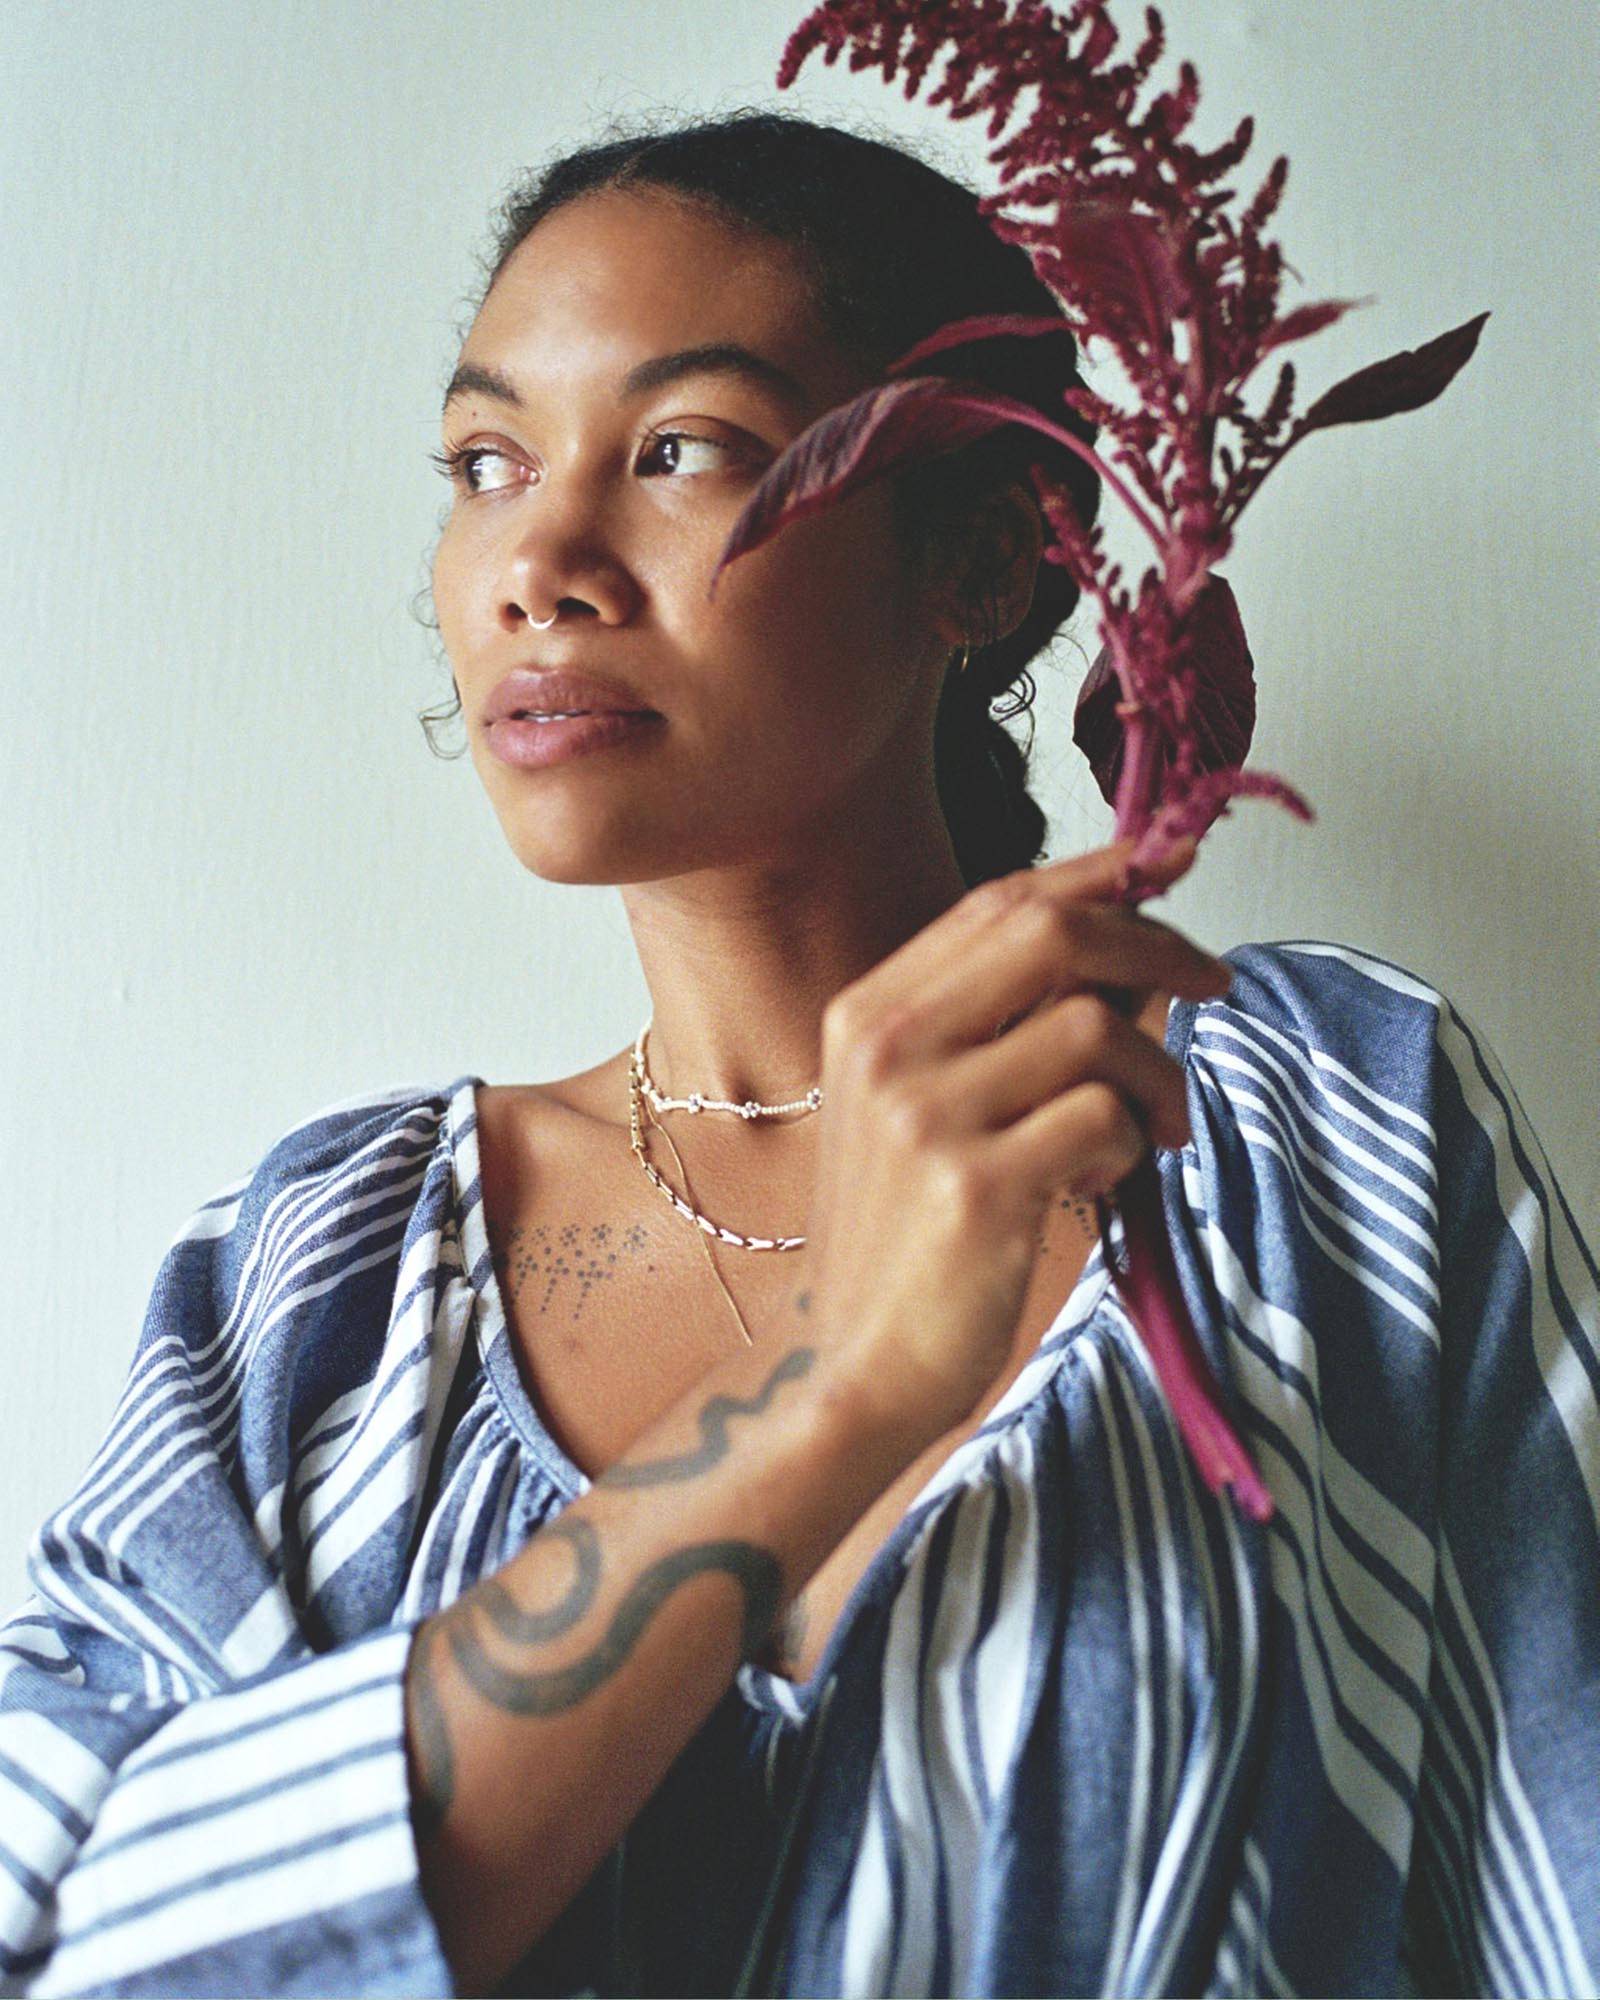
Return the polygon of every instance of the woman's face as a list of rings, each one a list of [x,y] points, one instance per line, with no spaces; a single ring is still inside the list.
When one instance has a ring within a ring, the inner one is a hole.
[[[795,863],[861,821],[861,802],[931,792],[932,719],[945,659],[960,635],[937,622],[917,592],[892,530],[887,481],[798,522],[729,566],[708,603],[707,586],[734,522],[765,469],[811,421],[873,380],[815,323],[802,277],[784,247],[655,193],[610,191],[570,202],[540,222],[507,263],[467,335],[456,371],[491,371],[515,389],[517,404],[472,385],[447,401],[442,449],[478,453],[455,468],[453,506],[433,562],[433,597],[475,764],[515,854],[540,877],[566,882],[628,883],[743,862]],[[507,672],[521,666],[584,670],[619,683],[663,718],[610,747],[530,770],[495,756],[483,706]],[[628,392],[629,371],[705,344],[740,345],[793,380],[793,390],[745,374],[702,367]]]

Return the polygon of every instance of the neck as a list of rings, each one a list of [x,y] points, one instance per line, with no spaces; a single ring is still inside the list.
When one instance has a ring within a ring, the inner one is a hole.
[[[621,890],[649,993],[647,1063],[654,1083],[665,1095],[769,1104],[801,1099],[821,1080],[822,1018],[830,1001],[962,898],[967,893],[941,812],[930,798],[925,824],[889,821],[876,841],[862,825],[769,859],[624,886]],[[738,1127],[742,1135],[784,1131],[798,1118],[735,1120],[720,1114],[703,1122]],[[614,1060],[624,1083],[632,1045]],[[626,1088],[617,1092],[618,1116],[626,1116]],[[673,1131],[681,1131],[689,1114],[676,1113]]]

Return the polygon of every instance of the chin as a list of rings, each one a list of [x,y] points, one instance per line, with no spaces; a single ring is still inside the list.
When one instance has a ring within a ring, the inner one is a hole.
[[[525,812],[518,821],[504,824],[507,841],[519,862],[528,872],[548,882],[572,886],[618,886],[684,872],[681,856],[674,852],[661,853],[657,840],[629,839],[616,826],[601,826],[592,816],[580,824],[559,828],[550,815],[533,825]]]

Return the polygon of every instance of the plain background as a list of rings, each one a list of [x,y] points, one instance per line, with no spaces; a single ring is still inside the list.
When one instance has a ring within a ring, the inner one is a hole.
[[[418,598],[447,490],[426,458],[495,206],[523,171],[620,117],[786,107],[914,142],[931,160],[990,189],[984,128],[813,57],[786,93],[771,82],[799,9],[764,0],[509,6],[480,0],[311,0],[248,10],[191,0],[8,9],[0,134],[5,450],[0,576],[6,682],[1,1200],[10,1251],[0,1463],[0,1596],[20,1598],[26,1540],[76,1483],[110,1420],[162,1255],[184,1219],[303,1117],[362,1091],[459,1077],[525,1082],[582,1068],[632,1041],[649,1003],[616,892],[541,883],[511,856],[469,761],[432,758],[416,716],[451,692]],[[1244,800],[1215,828],[1190,882],[1151,908],[1213,949],[1277,938],[1331,938],[1392,958],[1446,991],[1500,1053],[1590,1245],[1600,1244],[1599,691],[1595,639],[1600,20],[1589,0],[1487,10],[1472,0],[1170,1],[1164,86],[1187,54],[1203,81],[1197,138],[1215,144],[1249,111],[1257,138],[1234,184],[1250,192],[1281,150],[1292,170],[1273,233],[1294,270],[1283,301],[1371,296],[1376,302],[1295,349],[1303,404],[1351,370],[1491,310],[1476,358],[1430,409],[1308,439],[1261,490],[1228,565],[1257,662],[1260,716],[1249,764],[1290,779],[1319,813],[1308,828],[1274,805]],[[1037,667],[1035,790],[1052,822],[1052,857],[1105,842],[1111,816],[1070,739],[1071,703],[1096,644],[1091,609]],[[1141,12],[1115,8],[1130,54]]]

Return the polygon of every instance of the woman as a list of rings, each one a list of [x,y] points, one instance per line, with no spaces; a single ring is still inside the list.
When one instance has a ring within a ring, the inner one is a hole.
[[[1025,478],[1038,439],[1005,433],[795,525],[706,585],[744,498],[785,443],[931,328],[965,312],[1052,310],[1023,253],[993,237],[969,192],[894,148],[791,117],[749,114],[574,154],[513,202],[446,400],[442,454],[455,497],[433,564],[434,600],[474,763],[514,853],[544,880],[618,885],[651,996],[650,1022],[630,1048],[558,1082],[406,1088],[316,1112],[188,1221],[166,1258],[103,1450],[28,1552],[34,1594],[0,1633],[0,1970],[11,1993],[983,1993],[1591,1990],[1600,1963],[1600,1593],[1596,1271],[1497,1057],[1449,1000],[1395,964],[1315,940],[1239,946],[1224,961],[1112,902],[1126,848],[1048,866],[1023,754],[987,710],[1074,608]],[[1261,1528],[1199,1484],[1110,1280],[1087,1205],[1155,1145],[1190,1310],[1279,1509]],[[1063,343],[1017,342],[1003,386],[1057,400]],[[1065,453],[1055,469],[1090,515],[1097,495]]]

